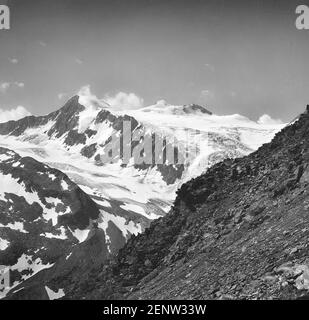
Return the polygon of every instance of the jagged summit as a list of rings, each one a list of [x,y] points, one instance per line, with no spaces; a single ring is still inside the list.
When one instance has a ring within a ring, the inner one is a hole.
[[[0,123],[0,134],[5,135],[12,135],[17,136],[22,134],[28,129],[46,125],[49,122],[55,121],[55,128],[59,126],[61,132],[59,134],[63,133],[64,130],[67,130],[71,127],[75,125],[76,121],[76,115],[84,109],[84,107],[78,103],[79,96],[74,96],[66,102],[64,106],[58,110],[44,116],[29,116],[16,121],[13,120],[6,123]],[[56,130],[51,130],[50,134],[55,131]]]
[[[308,253],[309,225],[308,209],[309,205],[309,113],[303,113],[296,122],[283,128],[270,143],[266,144],[250,155],[235,160],[227,159],[213,166],[203,175],[186,183],[180,188],[172,210],[167,216],[154,222],[144,234],[131,238],[115,259],[102,269],[94,270],[72,286],[68,296],[76,298],[85,297],[85,290],[79,289],[87,287],[87,298],[109,299],[114,298],[142,299],[277,299],[297,298],[308,294],[309,257]]]

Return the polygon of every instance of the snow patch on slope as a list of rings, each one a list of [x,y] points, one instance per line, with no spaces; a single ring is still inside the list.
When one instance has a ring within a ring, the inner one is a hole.
[[[70,228],[70,230],[73,235],[79,242],[80,243],[84,242],[86,239],[87,241],[87,239],[89,235],[90,229],[81,230],[79,229],[71,230]]]
[[[3,251],[7,249],[10,243],[7,240],[3,239],[0,237],[0,251]]]
[[[50,301],[51,300],[56,300],[61,298],[65,296],[64,290],[62,289],[60,289],[56,292],[52,290],[46,286],[45,285],[45,289],[48,295]]]
[[[5,225],[4,225],[0,223],[0,227],[4,228],[8,228],[12,230],[18,231],[22,233],[27,233],[29,232],[24,229],[24,225],[23,222],[14,221],[14,223],[9,223]]]

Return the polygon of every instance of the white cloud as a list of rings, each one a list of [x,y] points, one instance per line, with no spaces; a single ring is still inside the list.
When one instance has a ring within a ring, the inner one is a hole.
[[[91,93],[90,85],[84,85],[86,86],[82,86],[79,91],[78,94],[80,96],[84,96],[95,97],[96,99],[96,96]]]
[[[8,82],[3,82],[1,83],[0,84],[0,92],[5,93],[9,88],[11,84]]]
[[[15,81],[17,82],[4,82],[0,83],[0,92],[2,93],[6,93],[8,89],[15,86],[16,87],[20,88],[24,88],[25,84],[23,82],[19,82]]]
[[[14,109],[8,110],[4,110],[0,108],[0,123],[5,122],[12,120],[17,120],[30,115],[32,114],[26,109],[22,106],[19,106]]]
[[[22,82],[14,82],[13,84],[18,87],[20,88],[24,88],[25,84]]]
[[[96,95],[92,94],[90,87],[90,85],[86,85],[82,87],[81,88],[77,94],[78,94],[79,98],[79,103],[84,106],[88,108],[89,107],[97,107],[106,108],[107,106],[106,102],[103,100],[98,98]]]
[[[211,90],[205,89],[206,90],[202,90],[200,94],[202,100],[206,102],[208,102],[210,100],[214,99],[215,95],[214,94]]]
[[[9,60],[12,64],[16,64],[20,61],[18,59],[14,58],[9,58]]]
[[[91,92],[90,85],[85,85],[79,90],[78,94],[80,98],[79,100],[82,105],[86,106],[95,105],[104,108],[110,107],[116,110],[120,110],[137,109],[143,107],[144,102],[142,98],[133,93],[120,92],[115,95],[108,95],[110,94],[105,95],[103,99],[99,98]]]
[[[201,94],[205,96],[210,96],[211,95],[211,91],[209,90],[203,90],[202,89]]]
[[[75,63],[79,64],[79,65],[83,64],[83,61],[81,59],[77,58],[75,59]]]
[[[162,99],[160,100],[158,100],[155,105],[156,107],[163,108],[167,106],[168,106],[168,104],[166,100]]]
[[[42,47],[46,47],[47,45],[48,44],[43,41],[39,41],[39,43]]]
[[[103,98],[113,109],[122,110],[135,109],[142,108],[144,104],[144,103],[143,99],[137,95],[133,93],[130,93],[120,92],[113,96],[107,95]]]
[[[268,125],[281,124],[283,123],[281,119],[276,119],[270,118],[272,117],[266,114],[265,114],[261,116],[260,117],[257,122],[258,123],[262,125]]]

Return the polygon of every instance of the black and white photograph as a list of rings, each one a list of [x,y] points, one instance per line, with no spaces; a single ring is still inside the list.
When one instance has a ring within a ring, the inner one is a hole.
[[[309,2],[289,0],[7,0],[0,0],[0,305],[19,300],[72,300],[101,301],[100,314],[133,318],[138,314],[197,315],[207,318],[207,304],[215,300],[309,300]],[[148,309],[142,310],[137,301],[148,301]]]

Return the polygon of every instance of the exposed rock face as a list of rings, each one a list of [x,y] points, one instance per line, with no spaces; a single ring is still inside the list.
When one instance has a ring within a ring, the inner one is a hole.
[[[309,226],[309,195],[308,191],[309,179],[309,113],[303,113],[295,123],[286,127],[276,135],[272,142],[264,145],[257,151],[245,157],[234,160],[227,159],[209,169],[207,173],[183,185],[178,192],[178,196],[170,213],[166,216],[152,223],[145,233],[131,238],[115,259],[99,268],[94,268],[91,273],[85,274],[81,281],[73,284],[67,294],[67,298],[110,299],[118,298],[133,299],[279,299],[297,298],[308,294],[309,286],[309,257],[308,252]]]
[[[202,114],[206,114],[210,115],[213,113],[211,112],[205,108],[199,105],[195,104],[190,104],[192,105],[187,105],[183,107],[183,109],[184,113],[201,112]]]
[[[11,286],[25,286],[24,282],[40,271],[55,268],[59,270],[59,264],[63,265],[67,256],[76,254],[83,255],[89,255],[89,250],[84,251],[84,241],[93,243],[92,247],[97,250],[96,257],[102,263],[107,256],[107,247],[103,230],[103,241],[93,241],[98,233],[93,223],[99,218],[99,210],[95,202],[64,174],[60,171],[47,166],[29,157],[21,157],[10,149],[0,148],[0,264],[11,268],[10,278]],[[43,277],[47,280],[55,277],[57,273],[53,271]],[[78,261],[70,262],[70,269],[76,268]],[[93,264],[89,259],[86,265]],[[60,271],[64,272],[65,268]]]

